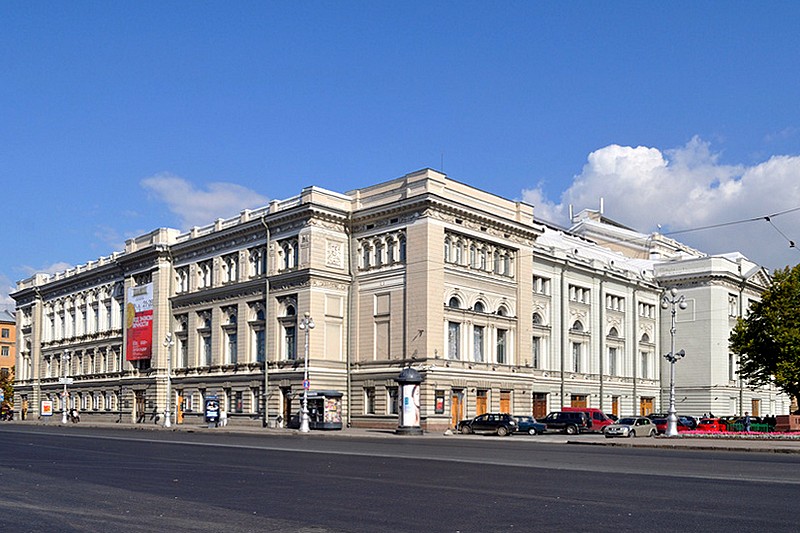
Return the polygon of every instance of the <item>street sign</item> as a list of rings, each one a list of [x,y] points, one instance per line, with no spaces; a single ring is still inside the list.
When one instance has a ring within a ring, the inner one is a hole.
[[[60,384],[65,384],[70,385],[74,383],[74,379],[69,377],[66,378],[62,377],[58,380],[59,385]]]
[[[309,390],[310,388],[310,381],[308,380],[304,380],[303,383],[303,387],[305,390]]]

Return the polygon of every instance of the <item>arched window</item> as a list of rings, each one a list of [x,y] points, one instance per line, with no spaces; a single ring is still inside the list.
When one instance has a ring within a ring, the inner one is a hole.
[[[482,302],[479,301],[474,304],[473,309],[476,312],[482,313],[485,312],[485,308]]]
[[[650,339],[648,334],[646,333],[645,332],[642,336],[641,341],[643,343],[650,343]]]
[[[612,337],[616,338],[620,336],[619,335],[618,330],[614,327],[613,327],[609,330],[608,335],[608,337]]]
[[[508,316],[508,311],[506,307],[501,305],[497,310],[496,314],[499,316]]]
[[[543,320],[542,316],[538,313],[534,313],[532,323],[535,325],[543,325]]]
[[[460,308],[460,301],[457,297],[453,296],[455,297],[451,297],[448,303],[448,307],[456,309]]]
[[[583,324],[578,320],[576,320],[573,324],[571,330],[575,332],[583,332],[584,330]]]

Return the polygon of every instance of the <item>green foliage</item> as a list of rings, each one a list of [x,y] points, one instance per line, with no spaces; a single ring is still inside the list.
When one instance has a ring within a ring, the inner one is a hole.
[[[730,336],[730,349],[740,356],[740,376],[754,386],[773,384],[791,396],[800,399],[800,265],[774,272],[771,285],[765,290],[760,301],[753,304],[747,317],[738,321]]]
[[[0,373],[0,389],[2,389],[4,393],[6,403],[13,404],[13,379],[14,371],[13,366],[9,373]]]

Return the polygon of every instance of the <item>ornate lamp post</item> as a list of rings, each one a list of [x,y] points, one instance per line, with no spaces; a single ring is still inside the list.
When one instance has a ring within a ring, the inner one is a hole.
[[[669,406],[665,436],[672,437],[678,436],[677,424],[678,420],[675,408],[675,387],[674,382],[675,376],[674,363],[685,356],[685,350],[675,351],[676,315],[676,308],[685,309],[687,308],[684,295],[678,297],[677,293],[677,289],[673,287],[661,298],[661,305],[662,309],[671,309],[671,327],[670,331],[671,341],[670,352],[664,356],[670,363],[670,383]]]
[[[167,332],[163,345],[167,350],[167,379],[166,402],[165,418],[164,427],[168,428],[171,427],[171,415],[170,411],[171,397],[171,368],[172,348],[174,344],[173,336],[171,332]]]
[[[310,330],[314,328],[315,324],[309,312],[305,312],[304,317],[300,319],[299,328],[305,332],[304,365],[304,375],[303,386],[304,390],[303,397],[303,406],[300,429],[301,433],[309,433],[309,421],[307,399],[308,401],[308,391],[310,387],[309,376],[309,338]]]
[[[68,420],[67,408],[68,404],[68,392],[67,388],[68,382],[68,369],[70,358],[70,350],[65,350],[62,357],[63,375],[62,379],[63,383],[62,406],[62,424],[66,424]]]

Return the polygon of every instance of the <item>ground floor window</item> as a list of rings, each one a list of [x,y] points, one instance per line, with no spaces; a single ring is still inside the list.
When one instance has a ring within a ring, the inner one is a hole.
[[[375,414],[375,387],[368,387],[364,389],[364,396],[365,406],[364,410],[365,414]]]

